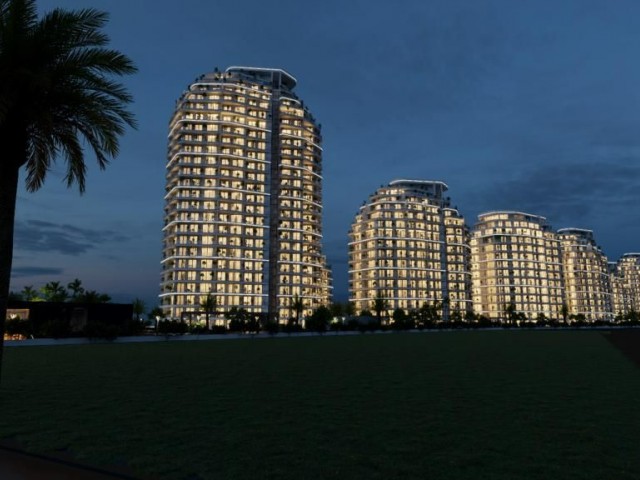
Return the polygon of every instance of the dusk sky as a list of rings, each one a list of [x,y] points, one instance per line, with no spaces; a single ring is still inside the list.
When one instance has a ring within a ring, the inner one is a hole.
[[[135,98],[132,108],[140,127],[123,138],[119,155],[103,173],[88,155],[87,192],[82,196],[64,187],[62,164],[50,173],[44,188],[35,194],[19,192],[12,290],[57,279],[65,283],[79,277],[87,288],[110,294],[116,302],[143,298],[149,308],[158,304],[168,122],[179,95],[196,77],[217,67],[248,66],[283,68],[299,80],[296,91],[322,126],[324,181],[324,247],[333,271],[335,300],[347,300],[347,233],[358,207],[381,185],[397,178],[440,180],[448,184],[451,199],[472,227],[481,211],[518,210],[547,217],[553,228],[576,227],[591,229],[610,260],[640,249],[640,1],[539,0],[534,2],[494,1],[274,1],[213,2],[205,0],[167,1],[39,0],[40,9],[93,7],[110,12],[111,46],[126,53],[138,65],[139,73],[123,80]]]

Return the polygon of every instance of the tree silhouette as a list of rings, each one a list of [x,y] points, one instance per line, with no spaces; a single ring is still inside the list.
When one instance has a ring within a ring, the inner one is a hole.
[[[209,293],[201,303],[200,306],[205,312],[205,323],[206,321],[205,327],[208,331],[209,327],[209,322],[210,314],[215,312],[217,308],[217,300],[214,296]]]
[[[135,298],[132,302],[132,309],[135,316],[136,321],[140,322],[140,315],[143,314],[146,309],[146,305],[145,305],[144,301],[138,298]]]
[[[41,300],[37,290],[34,289],[32,285],[28,285],[24,287],[23,288],[21,292],[21,296],[24,301],[29,301],[27,302]]]
[[[404,309],[400,308],[396,308],[393,312],[392,317],[394,321],[392,327],[397,330],[401,330],[413,328],[413,321],[407,313],[406,313]]]
[[[325,332],[330,322],[332,317],[330,309],[325,306],[320,306],[312,312],[312,313],[308,318],[305,326],[307,330],[314,331],[321,333]]]
[[[45,284],[40,290],[44,300],[50,302],[62,302],[66,301],[68,297],[68,293],[61,283],[57,281],[53,281]]]
[[[511,302],[509,304],[505,305],[504,311],[507,319],[509,323],[514,324],[515,324],[518,317],[518,314],[517,309],[515,303]]]
[[[354,302],[349,301],[351,302],[347,302],[344,306],[344,314],[349,317],[355,315],[356,311]]]
[[[67,288],[71,293],[71,299],[75,301],[79,296],[83,294],[85,290],[82,286],[82,282],[78,279],[77,278],[72,281],[73,282],[68,283]]]
[[[381,325],[382,318],[382,314],[388,307],[388,303],[384,297],[382,291],[378,290],[373,302],[373,309],[376,315],[378,325]]]
[[[125,107],[132,99],[124,87],[110,77],[133,73],[136,69],[130,60],[118,51],[105,48],[110,39],[101,30],[107,22],[107,14],[91,9],[72,11],[56,9],[39,19],[35,0],[0,0],[0,144],[2,148],[0,159],[0,369],[2,364],[4,330],[12,262],[15,213],[19,172],[25,166],[27,191],[35,191],[41,187],[53,163],[60,157],[65,159],[67,187],[77,183],[81,194],[85,188],[84,142],[94,153],[100,168],[107,166],[109,158],[118,155],[119,139],[127,125],[134,126],[133,116]]]
[[[337,318],[341,317],[344,313],[344,307],[342,303],[337,302],[333,302],[330,306],[330,310],[332,318]]]
[[[94,290],[87,290],[78,297],[76,301],[80,303],[108,303],[111,301],[111,297],[106,294],[101,294]]]
[[[300,323],[300,317],[304,309],[304,304],[301,298],[296,294],[293,298],[291,304],[291,309],[294,311],[295,315],[295,323],[297,327]]]

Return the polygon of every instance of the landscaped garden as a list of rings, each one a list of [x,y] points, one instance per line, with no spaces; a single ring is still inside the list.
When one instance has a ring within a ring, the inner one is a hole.
[[[126,464],[141,476],[178,479],[241,478],[432,479],[637,479],[640,474],[640,370],[597,331],[460,331],[448,332],[367,334],[346,336],[250,338],[226,341],[7,348],[1,390],[0,438],[12,438],[34,452],[68,451],[81,461],[97,465]]]

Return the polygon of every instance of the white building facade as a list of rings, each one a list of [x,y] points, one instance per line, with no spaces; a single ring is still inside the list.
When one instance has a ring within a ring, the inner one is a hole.
[[[395,180],[373,193],[356,214],[349,233],[349,296],[357,311],[372,310],[375,299],[380,296],[385,300],[387,318],[398,308],[407,312],[419,308],[424,304],[439,305],[443,319],[447,320],[454,314],[461,319],[471,308],[470,298],[469,248],[467,241],[468,232],[463,218],[456,209],[450,206],[450,199],[444,195],[448,188],[444,182],[419,180]]]
[[[493,320],[503,319],[507,318],[509,309],[525,316],[527,320],[534,321],[541,319],[561,319],[564,300],[564,291],[561,246],[558,234],[552,231],[544,217],[527,213],[510,211],[497,211],[479,215],[478,222],[472,230],[470,243],[471,251],[472,297],[474,312]]]
[[[613,319],[612,289],[607,258],[595,241],[592,231],[578,228],[565,228],[558,230],[562,248],[562,253],[565,293],[565,302],[569,314],[588,321],[604,320],[609,321]]]
[[[202,312],[202,303],[209,294],[215,298],[218,312],[226,312],[234,306],[263,315],[274,321],[284,322],[295,315],[292,305],[298,298],[303,302],[305,315],[318,306],[328,304],[331,296],[331,276],[322,251],[322,155],[320,127],[294,91],[296,79],[283,70],[248,67],[231,67],[224,71],[205,74],[194,81],[179,99],[169,126],[161,290],[161,305],[166,314],[174,319]]]

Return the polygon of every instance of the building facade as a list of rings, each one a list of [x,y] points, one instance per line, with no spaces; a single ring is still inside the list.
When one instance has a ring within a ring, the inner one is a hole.
[[[505,319],[517,313],[525,316],[527,320],[536,321],[543,318],[550,319],[561,319],[564,294],[561,247],[559,236],[551,230],[544,217],[521,212],[499,211],[479,215],[479,220],[472,230],[470,242],[471,250],[472,296],[474,312],[491,319]]]
[[[611,276],[613,291],[613,312],[615,316],[623,317],[633,312],[640,313],[640,253],[626,253],[616,263],[612,265],[612,276]]]
[[[299,299],[304,307],[303,315],[330,301],[331,278],[322,249],[322,155],[320,126],[294,91],[296,79],[283,70],[247,67],[230,67],[225,71],[208,73],[195,80],[179,99],[169,126],[161,290],[161,306],[170,317],[179,318],[198,313],[205,298],[210,295],[215,298],[218,312],[225,312],[235,306],[283,322],[294,316],[293,303]]]
[[[359,210],[352,224],[349,234],[349,296],[357,311],[372,310],[375,299],[380,296],[385,300],[387,317],[397,308],[407,311],[420,308],[423,304],[440,305],[442,316],[446,321],[454,312],[461,317],[471,309],[470,298],[469,249],[466,237],[468,233],[463,218],[456,209],[450,206],[450,199],[444,195],[448,188],[442,181],[396,180],[377,190]]]
[[[565,302],[569,315],[580,317],[587,321],[604,320],[613,320],[612,290],[607,258],[595,241],[592,231],[578,228],[566,228],[558,230],[562,248],[562,254],[565,294]]]

